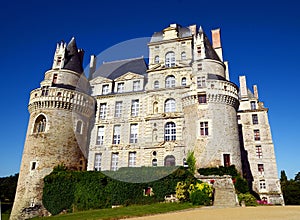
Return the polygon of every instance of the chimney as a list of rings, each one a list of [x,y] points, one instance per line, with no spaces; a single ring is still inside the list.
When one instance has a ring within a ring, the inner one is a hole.
[[[246,76],[239,76],[240,90],[240,94],[242,99],[244,98],[248,98],[247,87],[246,80]]]
[[[192,35],[196,35],[196,25],[190,25],[189,28],[192,34]]]
[[[258,90],[257,85],[253,85],[253,88],[254,96],[257,100],[259,98],[258,95]]]
[[[221,60],[222,61],[223,61],[223,57],[221,44],[220,33],[220,28],[212,30],[211,29],[212,37],[212,45],[218,55]]]
[[[97,57],[95,55],[91,55],[90,59],[89,74],[89,79],[92,79],[92,77],[94,73],[96,70]]]

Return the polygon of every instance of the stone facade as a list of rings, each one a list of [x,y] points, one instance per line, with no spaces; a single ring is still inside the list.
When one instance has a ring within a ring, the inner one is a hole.
[[[84,77],[82,65],[83,50],[78,50],[74,38],[68,45],[64,43],[58,44],[55,52],[52,69],[46,72],[40,88],[33,90],[30,95],[29,108],[30,116],[15,202],[10,219],[24,219],[47,213],[42,204],[42,196],[43,178],[52,171],[53,167],[64,163],[68,168],[78,170],[116,170],[122,167],[153,166],[184,166],[188,151],[194,151],[197,162],[197,168],[235,165],[240,172],[246,176],[254,191],[269,201],[275,203],[283,203],[278,178],[274,151],[266,107],[259,101],[256,87],[253,95],[247,88],[245,79],[241,77],[241,91],[229,78],[228,63],[223,59],[219,28],[212,31],[212,45],[201,27],[197,30],[196,25],[185,27],[173,24],[159,32],[154,33],[149,44],[149,61],[147,65],[142,57],[105,63],[97,69],[95,56],[91,56],[89,81]],[[252,107],[254,101],[256,108]]]

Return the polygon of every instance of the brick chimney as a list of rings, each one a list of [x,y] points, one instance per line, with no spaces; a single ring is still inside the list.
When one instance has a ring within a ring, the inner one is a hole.
[[[221,60],[222,61],[223,61],[223,57],[221,43],[220,32],[220,28],[212,30],[211,29],[212,37],[212,45],[218,55]]]
[[[257,100],[259,98],[258,95],[258,90],[257,85],[253,85],[253,88],[254,96]]]
[[[246,76],[239,76],[240,90],[240,94],[242,99],[248,98],[247,87],[246,80]]]

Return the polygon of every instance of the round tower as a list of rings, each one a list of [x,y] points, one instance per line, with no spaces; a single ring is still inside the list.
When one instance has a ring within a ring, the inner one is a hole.
[[[40,87],[31,92],[28,109],[30,114],[26,138],[15,199],[10,219],[25,219],[48,214],[42,204],[43,182],[43,178],[52,172],[53,168],[58,165],[65,165],[68,169],[77,170],[82,170],[86,169],[87,145],[91,117],[94,112],[94,99],[88,95],[89,89],[89,82],[84,76],[82,67],[83,51],[77,49],[76,43],[73,37],[69,44],[62,43],[58,44],[55,53],[52,69],[46,72]]]
[[[192,64],[193,74],[192,78],[193,82],[191,90],[184,95],[183,100],[183,109],[185,117],[185,125],[184,135],[185,141],[189,150],[193,151],[197,160],[196,167],[208,167],[229,166],[234,164],[239,171],[241,171],[241,165],[240,148],[237,118],[237,110],[239,105],[238,96],[238,87],[228,79],[228,73],[222,57],[221,45],[217,38],[212,40],[219,48],[215,48],[210,42],[200,26],[199,32],[194,37],[194,60]],[[214,32],[213,37],[219,35]]]

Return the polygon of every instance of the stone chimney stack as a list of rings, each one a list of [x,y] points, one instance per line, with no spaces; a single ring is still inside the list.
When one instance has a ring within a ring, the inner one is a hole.
[[[220,32],[220,28],[212,30],[211,29],[212,37],[212,44],[214,45],[212,45],[218,55],[222,62],[223,60],[222,48],[221,43]]]
[[[247,88],[246,80],[246,76],[239,76],[240,90],[241,98],[244,99],[248,97]]]
[[[257,85],[253,85],[253,88],[254,96],[257,100],[259,98],[258,95],[258,90]]]
[[[89,79],[91,79],[93,75],[96,70],[97,57],[95,55],[91,55],[90,59],[89,72]]]

